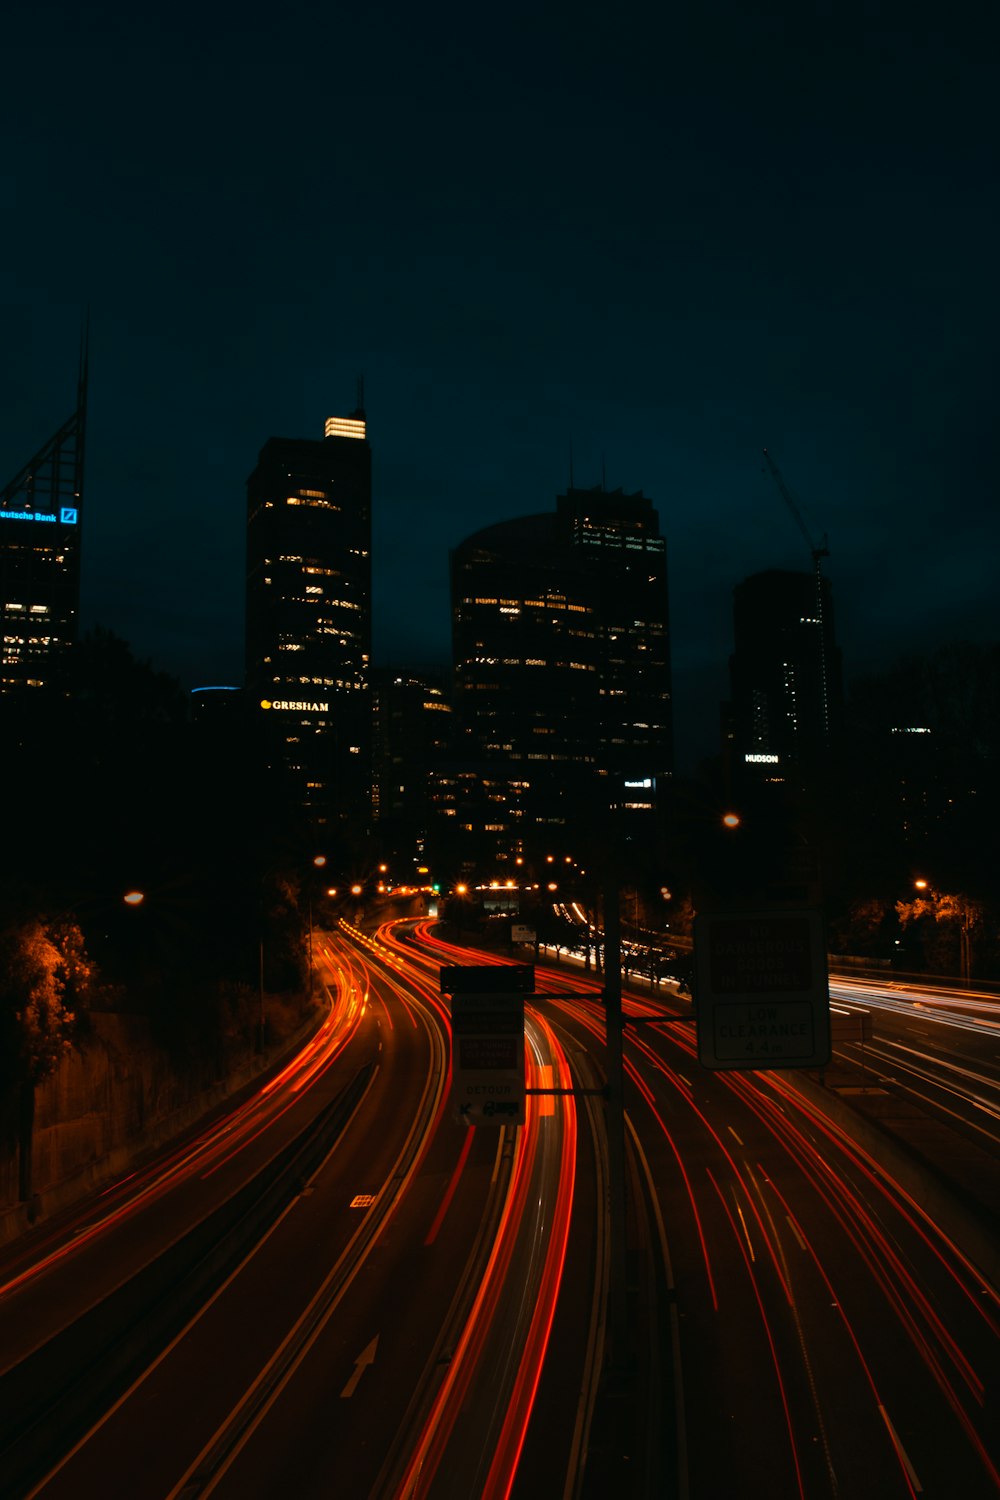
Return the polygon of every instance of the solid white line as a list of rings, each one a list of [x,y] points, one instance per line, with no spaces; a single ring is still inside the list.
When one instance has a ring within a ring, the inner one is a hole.
[[[670,1301],[671,1355],[674,1378],[675,1434],[677,1449],[677,1500],[689,1500],[690,1494],[686,1421],[680,1341],[679,1317],[676,1295]],[[630,1116],[626,1113],[625,1122],[640,1161],[652,1202],[664,1271],[668,1289],[675,1292],[673,1271],[659,1197],[654,1185],[651,1169]]]
[[[806,1245],[796,1225],[791,1216],[786,1215],[786,1220],[801,1249],[805,1251]]]
[[[892,1442],[914,1488],[918,1493],[922,1493],[922,1488],[915,1471],[884,1406],[880,1404],[878,1409],[887,1427]]]
[[[502,1158],[505,1136],[505,1131],[498,1132],[497,1149],[491,1179],[491,1186],[495,1185],[498,1175]]]

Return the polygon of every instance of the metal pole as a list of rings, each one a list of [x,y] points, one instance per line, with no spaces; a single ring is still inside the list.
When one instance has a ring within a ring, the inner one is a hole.
[[[265,1001],[264,978],[264,946],[263,929],[261,925],[259,936],[259,1010],[258,1033],[258,1052],[263,1052],[265,1032]]]
[[[621,968],[621,934],[618,884],[608,884],[604,897],[604,996],[606,1011],[607,1076],[608,1086],[607,1124],[608,1132],[610,1213],[610,1302],[609,1315],[611,1368],[617,1372],[623,1371],[629,1363],[626,1252],[627,1247],[626,1226],[623,1036]]]

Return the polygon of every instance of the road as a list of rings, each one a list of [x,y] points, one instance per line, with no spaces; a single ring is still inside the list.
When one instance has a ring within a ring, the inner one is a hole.
[[[869,1042],[846,1042],[838,1049],[855,1067],[891,1083],[896,1092],[911,1099],[932,1118],[942,1120],[984,1150],[1000,1156],[1000,997],[966,987],[933,986],[920,988],[899,983],[887,984],[838,976],[830,982],[833,1005],[849,1016],[865,1013],[871,1016],[874,1034]]]
[[[446,1011],[424,965],[404,977],[392,951],[357,934],[322,946],[333,995],[330,1023],[350,1036],[343,1049],[306,1053],[261,1099],[164,1163],[132,1198],[124,1184],[112,1212],[84,1211],[34,1262],[8,1265],[0,1320],[15,1382],[22,1368],[14,1360],[44,1342],[29,1332],[48,1303],[47,1333],[76,1309],[102,1311],[101,1297],[179,1242],[181,1230],[204,1221],[209,1180],[224,1201],[221,1167],[246,1156],[235,1137],[244,1119],[257,1151],[273,1157],[292,1095],[310,1094],[319,1112],[353,1068],[370,1070],[336,1142],[263,1232],[159,1348],[145,1350],[111,1408],[83,1427],[70,1451],[56,1460],[56,1434],[36,1482],[4,1491],[52,1497],[120,1494],[132,1500],[214,1494],[262,1495],[395,1494],[505,1493],[517,1466],[559,1294],[574,1197],[577,1157],[576,1104],[532,1099],[525,1127],[471,1131],[451,1118],[448,1095],[450,1056]],[[565,1060],[548,1027],[539,1020],[528,1027],[529,1076],[568,1078]],[[92,1294],[77,1292],[96,1255],[104,1265]]]
[[[529,1096],[526,1126],[469,1130],[451,1114],[449,1024],[436,982],[440,964],[488,960],[411,923],[324,936],[318,944],[331,1011],[321,1032],[273,1083],[137,1177],[17,1249],[0,1264],[0,1336],[14,1380],[22,1357],[44,1358],[47,1337],[144,1268],[157,1268],[311,1131],[332,1131],[267,1221],[188,1309],[135,1359],[112,1407],[82,1424],[68,1457],[53,1443],[33,1482],[2,1493],[54,1497],[302,1496],[403,1497],[657,1496],[710,1500],[731,1490],[769,1500],[997,1495],[998,1294],[941,1224],[822,1109],[822,1090],[780,1072],[707,1072],[698,1065],[689,1008],[671,996],[625,998],[629,1357],[607,1364],[610,1273],[603,1013],[594,981],[572,969],[540,969],[525,1028],[528,1071]],[[837,1004],[882,1008],[872,1041],[909,1083],[996,1145],[995,1012],[944,998],[931,1004],[845,985]],[[975,1076],[965,1097],[957,1069]]]

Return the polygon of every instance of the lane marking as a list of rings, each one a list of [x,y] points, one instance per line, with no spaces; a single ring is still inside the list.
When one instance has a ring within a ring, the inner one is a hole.
[[[354,1371],[340,1394],[342,1399],[348,1399],[353,1396],[359,1382],[366,1369],[374,1363],[380,1335],[376,1335],[356,1359]]]
[[[919,1493],[924,1492],[915,1471],[889,1416],[884,1406],[879,1403],[878,1410],[884,1421],[897,1454],[915,1491]]]
[[[792,1232],[800,1247],[804,1252],[807,1248],[805,1242],[800,1233],[796,1224],[790,1215],[786,1215],[786,1220]]]
[[[467,1160],[475,1134],[475,1127],[467,1129],[462,1149],[457,1163],[446,1191],[442,1199],[438,1212],[424,1241],[425,1246],[431,1245],[436,1238],[454,1195]]]

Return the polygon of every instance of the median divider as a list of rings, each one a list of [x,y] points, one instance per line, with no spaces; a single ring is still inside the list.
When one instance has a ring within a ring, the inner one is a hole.
[[[369,1062],[358,1071],[350,1083],[251,1181],[175,1243],[92,1308],[0,1377],[0,1498],[14,1500],[39,1480],[176,1334],[261,1237],[315,1171],[340,1135],[369,1081],[375,1065]]]

